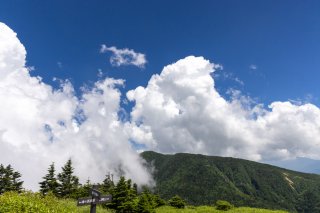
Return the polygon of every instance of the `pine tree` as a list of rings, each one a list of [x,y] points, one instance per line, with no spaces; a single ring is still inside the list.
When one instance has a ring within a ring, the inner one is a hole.
[[[86,197],[90,196],[90,192],[93,185],[90,180],[89,177],[84,185],[80,185],[77,190],[78,191],[74,194],[75,195],[71,197],[75,198]]]
[[[62,172],[58,174],[58,179],[59,183],[58,190],[58,196],[63,197],[72,197],[72,194],[76,192],[79,186],[79,178],[73,175],[74,169],[72,166],[72,162],[70,158],[62,168]]]
[[[112,202],[107,206],[110,208],[114,209],[118,212],[133,212],[135,207],[134,204],[134,200],[136,196],[132,187],[130,178],[127,182],[125,179],[126,178],[122,176],[117,184],[112,191],[112,195],[113,197]]]
[[[10,164],[6,167],[4,167],[1,163],[0,168],[0,194],[1,194],[7,191],[15,191],[20,192],[22,191],[22,187],[23,181],[20,180],[21,176],[21,174],[13,169]]]
[[[21,174],[19,172],[15,171],[12,174],[12,187],[13,191],[21,192],[23,188],[22,187],[23,181],[20,180],[21,176]]]
[[[148,194],[148,192],[144,192],[139,196],[139,200],[137,206],[137,212],[142,213],[153,213],[155,212],[154,208],[154,204],[152,199],[152,195]]]
[[[38,184],[40,184],[40,192],[44,195],[46,195],[50,190],[53,194],[57,195],[58,185],[59,187],[59,185],[55,176],[55,167],[53,162],[48,169],[48,174],[43,177],[44,180]]]
[[[5,168],[1,163],[0,166],[0,195],[5,192],[5,189],[8,183],[7,182],[6,177],[5,179],[6,172]]]
[[[138,187],[136,183],[134,183],[133,186],[133,193],[136,195],[138,195]]]
[[[112,179],[111,178],[112,175],[109,174],[105,176],[107,177],[103,180],[103,182],[101,186],[102,191],[106,193],[110,193],[114,187],[114,183]]]
[[[5,192],[7,187],[9,183],[7,178],[6,177],[6,172],[5,168],[1,163],[0,166],[0,194],[4,193]]]

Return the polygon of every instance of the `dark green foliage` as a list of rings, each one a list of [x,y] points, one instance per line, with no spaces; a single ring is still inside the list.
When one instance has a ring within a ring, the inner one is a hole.
[[[133,186],[133,191],[136,196],[138,193],[138,188],[136,183],[134,183]]]
[[[305,192],[299,197],[298,202],[298,209],[297,207],[298,212],[307,213],[319,213],[320,211],[320,195],[314,190],[310,191],[307,191]]]
[[[116,210],[116,212],[149,213],[154,213],[156,208],[165,204],[165,201],[160,198],[159,195],[154,195],[147,187],[143,187],[143,191],[138,196],[137,189],[137,185],[133,183],[130,179],[126,180],[125,177],[121,177],[117,184],[112,188],[111,193],[113,198],[111,203],[106,205],[106,207]]]
[[[220,210],[227,211],[233,208],[234,206],[227,201],[221,200],[217,200],[219,201],[216,201],[215,205],[217,210]]]
[[[6,167],[1,164],[0,165],[0,194],[1,194],[8,191],[13,191],[20,192],[22,191],[22,187],[23,181],[20,180],[21,176],[21,174],[13,169],[10,164],[7,166]]]
[[[156,208],[162,206],[166,205],[165,199],[164,201],[158,194],[154,194],[153,197],[153,198],[155,205]]]
[[[112,175],[109,174],[105,176],[107,177],[103,180],[102,186],[101,184],[101,190],[106,193],[107,193],[111,192],[114,187],[114,183],[112,179]]]
[[[147,192],[143,192],[139,197],[139,201],[138,202],[136,211],[140,213],[153,213],[155,212],[154,207],[155,209],[155,203],[154,203],[152,195]]]
[[[58,183],[56,178],[55,171],[54,163],[52,163],[49,168],[48,170],[48,174],[43,177],[44,180],[38,184],[40,184],[40,192],[44,195],[45,195],[50,191],[55,195],[57,195],[57,192],[59,184]]]
[[[176,195],[175,196],[171,198],[168,202],[170,206],[177,208],[185,208],[186,203],[185,202],[180,196]]]
[[[92,186],[92,185],[89,179],[88,179],[84,185],[79,185],[77,189],[77,190],[74,191],[70,197],[77,199],[77,198],[84,197],[89,197],[90,195],[91,190]]]
[[[62,168],[62,172],[58,174],[58,180],[59,185],[57,190],[58,192],[57,193],[59,197],[74,197],[77,192],[77,190],[79,186],[79,178],[73,175],[74,169],[72,166],[72,162],[70,158]]]
[[[116,212],[134,212],[136,205],[135,201],[136,195],[131,183],[131,179],[127,180],[122,176],[116,186],[113,188],[112,193],[112,202],[106,206],[112,209],[116,210]]]
[[[305,208],[306,204],[306,192],[314,191],[314,193],[320,195],[320,175],[300,173],[269,165],[241,159],[207,156],[201,155],[185,154],[165,155],[153,152],[145,152],[140,155],[155,168],[154,178],[157,184],[155,190],[163,198],[168,199],[177,194],[187,201],[190,205],[209,205],[218,200],[227,200],[238,206],[247,206],[274,209],[285,209],[295,211]],[[317,206],[320,200],[316,195],[312,202],[312,206]]]

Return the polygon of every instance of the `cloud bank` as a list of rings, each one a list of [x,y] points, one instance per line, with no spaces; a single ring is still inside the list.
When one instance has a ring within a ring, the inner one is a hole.
[[[143,162],[128,142],[129,138],[125,133],[125,125],[119,120],[118,115],[120,99],[120,93],[117,87],[122,85],[123,81],[109,78],[96,82],[94,87],[85,91],[80,99],[75,96],[72,85],[67,81],[61,82],[61,88],[57,90],[42,82],[39,77],[31,77],[28,70],[25,66],[26,51],[12,30],[4,24],[0,22],[0,129],[0,163],[13,165],[15,169],[21,172],[27,188],[38,189],[38,183],[44,175],[52,161],[56,162],[57,170],[71,157],[74,163],[75,171],[80,177],[83,182],[89,177],[93,182],[102,180],[108,171],[117,174],[124,173],[139,184],[148,184],[153,181],[148,172],[143,166]]]
[[[132,121],[139,127],[140,135],[144,133],[150,137],[140,137],[140,143],[145,144],[151,149],[166,153],[183,152],[199,153],[213,155],[240,157],[258,161],[294,158],[298,156],[320,159],[320,111],[317,106],[310,104],[296,105],[290,102],[272,102],[266,110],[261,104],[257,104],[248,97],[243,96],[239,91],[232,90],[232,100],[227,100],[218,93],[214,86],[214,80],[211,75],[215,70],[216,65],[201,57],[190,56],[165,67],[160,74],[153,75],[146,87],[139,87],[126,93],[128,99],[136,103],[131,113]]]
[[[118,48],[114,46],[108,47],[104,44],[101,45],[100,53],[111,52],[112,54],[112,56],[110,58],[110,62],[112,66],[117,66],[117,67],[125,65],[133,65],[141,68],[145,68],[144,67],[147,62],[145,54],[139,53],[134,51],[134,50],[126,48],[122,49],[118,49]]]
[[[14,32],[4,24],[0,24],[0,163],[13,165],[15,169],[21,172],[27,188],[37,189],[38,183],[53,160],[58,170],[71,157],[78,174],[83,182],[89,177],[94,182],[101,181],[106,173],[124,174],[139,184],[152,184],[152,179],[137,152],[136,147],[140,147],[166,153],[185,152],[238,157],[259,161],[296,158],[297,156],[320,159],[320,111],[317,106],[310,104],[300,104],[288,102],[273,102],[267,108],[253,101],[236,90],[230,90],[231,100],[226,100],[215,88],[215,82],[212,74],[221,66],[210,62],[202,57],[189,56],[165,67],[160,74],[153,75],[145,88],[141,86],[127,92],[127,99],[135,103],[129,121],[123,121],[119,118],[121,94],[118,88],[124,85],[124,81],[120,79],[105,78],[99,81],[91,88],[84,90],[80,98],[75,96],[73,87],[69,81],[62,81],[59,89],[54,89],[49,85],[43,83],[40,77],[32,77],[25,65],[26,51]]]

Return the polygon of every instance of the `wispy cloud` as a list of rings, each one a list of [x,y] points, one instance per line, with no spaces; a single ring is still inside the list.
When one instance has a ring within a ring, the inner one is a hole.
[[[258,69],[257,65],[253,64],[252,63],[249,67],[249,69],[253,70],[257,70]]]
[[[140,53],[136,52],[132,49],[125,48],[123,49],[118,49],[118,48],[114,46],[108,47],[104,44],[102,44],[100,49],[100,53],[111,52],[112,54],[112,56],[110,58],[110,62],[112,66],[132,65],[142,68],[144,68],[144,67],[147,62],[145,54]]]
[[[35,69],[35,67],[33,66],[29,66],[27,67],[26,67],[29,72],[36,70]]]
[[[57,66],[60,68],[58,69],[62,69],[63,65],[62,66],[62,62],[58,61],[57,64]]]
[[[219,78],[225,80],[230,80],[235,82],[242,86],[244,86],[245,83],[240,78],[235,76],[235,74],[231,72],[224,71],[218,74],[214,73],[214,78]],[[217,69],[216,65],[214,68],[217,70]],[[219,65],[218,67],[219,69],[221,65]]]

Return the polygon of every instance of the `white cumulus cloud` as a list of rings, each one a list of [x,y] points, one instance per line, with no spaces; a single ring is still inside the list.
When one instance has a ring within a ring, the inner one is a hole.
[[[215,64],[201,57],[190,56],[165,67],[160,74],[153,75],[146,87],[139,87],[127,93],[127,98],[131,101],[135,101],[135,105],[131,113],[132,121],[138,128],[135,139],[140,143],[146,144],[148,149],[169,153],[180,152],[187,152],[238,157],[255,160],[284,159],[301,156],[320,159],[320,111],[317,106],[310,104],[298,105],[288,102],[274,102],[266,109],[260,104],[255,103],[248,97],[243,96],[239,91],[233,91],[232,99],[229,101],[224,98],[216,91],[211,73],[215,71]],[[142,133],[148,135],[144,137]]]
[[[101,181],[108,172],[118,175],[122,173],[139,184],[149,184],[153,182],[147,170],[143,165],[143,161],[129,143],[129,137],[125,134],[126,124],[122,123],[118,117],[120,98],[121,94],[117,88],[118,85],[122,85],[124,81],[107,78],[95,83],[94,87],[85,91],[80,98],[75,96],[71,83],[67,81],[61,81],[61,89],[54,89],[49,85],[42,82],[40,78],[30,76],[29,69],[25,66],[26,50],[17,37],[16,33],[4,24],[0,22],[0,159],[0,164],[12,164],[14,168],[22,173],[22,178],[25,182],[25,187],[31,189],[38,189],[38,183],[45,174],[50,163],[55,161],[58,172],[70,156],[74,163],[75,171],[80,177],[83,182],[89,177],[93,182]]]
[[[116,66],[129,65],[133,65],[138,67],[143,68],[147,62],[145,54],[139,53],[134,51],[134,50],[126,48],[122,49],[118,49],[118,48],[114,46],[108,47],[104,44],[101,45],[100,53],[111,52],[112,54],[110,58],[110,61],[111,65]]]

